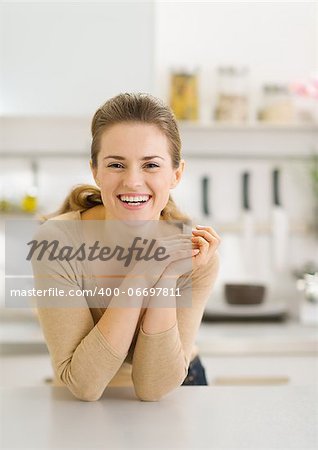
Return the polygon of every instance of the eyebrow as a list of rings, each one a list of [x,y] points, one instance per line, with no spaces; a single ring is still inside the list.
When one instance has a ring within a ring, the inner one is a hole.
[[[110,155],[103,158],[104,160],[107,159],[114,159],[121,160],[123,161],[127,159],[121,156],[115,155]],[[160,156],[155,155],[151,156],[146,156],[140,159],[143,161],[146,160],[146,161],[149,160],[156,158],[159,158],[163,160],[165,159]]]

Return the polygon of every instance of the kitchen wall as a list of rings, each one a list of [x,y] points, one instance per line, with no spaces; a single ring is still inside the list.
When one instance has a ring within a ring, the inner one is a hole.
[[[124,89],[153,91],[162,97],[168,94],[168,70],[173,67],[201,67],[202,119],[209,118],[214,101],[215,77],[215,66],[222,64],[247,64],[251,69],[251,88],[256,96],[261,83],[265,81],[287,81],[310,74],[317,66],[318,52],[317,19],[318,15],[316,2],[174,2],[155,1],[139,2],[133,1],[105,2],[17,2],[8,0],[1,3],[0,14],[2,43],[1,50],[1,80],[2,96],[0,114],[14,116],[23,115],[91,115],[102,100]]]
[[[1,73],[2,99],[0,105],[0,114],[12,116],[36,116],[40,115],[71,116],[92,115],[97,107],[105,99],[123,90],[132,91],[144,90],[148,91],[153,89],[153,2],[136,2],[132,1],[120,2],[67,2],[63,1],[43,2],[20,2],[6,1],[1,3],[0,11],[2,44],[1,49]]]
[[[251,114],[252,120],[259,101],[259,90],[262,83],[271,81],[286,82],[309,76],[317,68],[318,58],[318,34],[317,30],[318,16],[317,2],[232,2],[160,2],[156,3],[155,17],[156,31],[156,64],[155,69],[156,81],[155,85],[157,94],[168,97],[168,73],[171,68],[186,67],[196,67],[200,69],[201,102],[201,120],[210,120],[212,110],[215,105],[216,76],[215,70],[218,65],[247,65],[250,69],[250,88],[253,92]]]

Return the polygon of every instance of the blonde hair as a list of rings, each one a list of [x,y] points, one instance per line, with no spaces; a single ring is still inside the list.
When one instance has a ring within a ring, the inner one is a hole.
[[[100,140],[103,132],[115,124],[131,122],[140,122],[157,126],[165,135],[168,140],[173,169],[179,168],[181,157],[181,141],[177,123],[173,113],[170,108],[159,99],[149,94],[143,93],[122,93],[110,99],[96,111],[92,120],[91,129],[92,136],[91,153],[91,163],[92,167],[97,167],[97,160],[100,149]],[[89,209],[95,206],[103,204],[100,189],[92,185],[84,184],[73,187],[61,206],[56,212],[46,216],[43,216],[42,220],[72,211]],[[160,219],[165,220],[178,220],[188,222],[190,221],[189,217],[182,213],[177,207],[170,194],[168,202],[162,211]]]

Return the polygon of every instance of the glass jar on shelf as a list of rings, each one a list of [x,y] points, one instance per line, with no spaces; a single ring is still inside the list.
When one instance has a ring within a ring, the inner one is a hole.
[[[198,76],[199,71],[198,68],[182,68],[180,69],[172,69],[170,73],[170,105],[175,115],[176,119],[187,121],[197,121],[199,118],[199,109]]]
[[[31,162],[31,170],[32,184],[28,188],[25,193],[21,201],[21,208],[23,212],[28,213],[33,213],[37,211],[38,205],[38,165],[37,161],[33,160]]]
[[[292,98],[287,85],[271,83],[263,84],[262,93],[262,104],[258,116],[259,121],[268,123],[285,124],[292,124],[295,120],[295,112],[293,103]]]
[[[17,192],[17,188],[13,189],[12,187],[15,183],[12,183],[12,173],[8,170],[2,172],[0,179],[0,214],[8,214],[15,213],[19,210]]]
[[[237,123],[244,123],[248,121],[249,111],[249,95],[248,74],[249,72],[247,67],[221,66],[217,69],[217,85],[216,106],[214,112],[214,118],[216,122]]]
[[[37,193],[38,195],[37,188],[34,186],[30,186],[26,191],[21,201],[21,208],[23,212],[28,213],[32,213],[36,212],[38,206]]]

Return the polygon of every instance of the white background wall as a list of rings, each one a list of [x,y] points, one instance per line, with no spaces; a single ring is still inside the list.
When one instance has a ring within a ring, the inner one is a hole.
[[[0,82],[2,90],[2,98],[0,104],[0,114],[15,116],[34,115],[91,116],[99,105],[109,97],[121,91],[153,90],[153,2],[88,2],[23,2],[5,1],[0,4],[1,20],[0,24],[1,54]]]
[[[201,119],[210,120],[216,87],[215,68],[219,65],[246,65],[250,67],[250,85],[254,101],[251,115],[257,106],[259,88],[263,82],[285,82],[308,77],[317,67],[318,55],[317,14],[317,2],[262,2],[258,1],[248,2],[217,2],[213,1],[193,2],[174,2],[158,1],[156,5],[156,93],[168,99],[168,77],[170,69],[176,67],[200,67],[201,103]]]
[[[106,98],[123,90],[144,90],[168,98],[169,68],[184,66],[200,67],[202,119],[210,118],[216,89],[215,68],[221,64],[247,64],[250,68],[250,85],[256,107],[260,85],[267,81],[286,82],[308,76],[316,69],[318,57],[318,12],[317,2],[278,2],[152,1],[78,1],[51,1],[19,2],[7,0],[0,3],[0,55],[1,59],[0,82],[1,88],[0,115],[91,115],[99,104]]]

